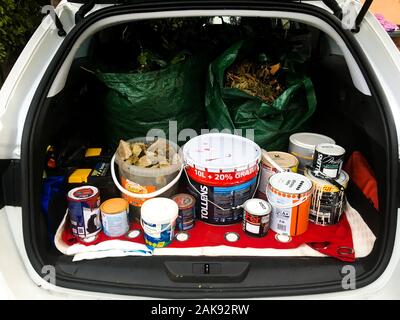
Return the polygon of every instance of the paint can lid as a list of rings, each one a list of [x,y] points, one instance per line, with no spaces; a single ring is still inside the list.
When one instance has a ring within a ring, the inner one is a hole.
[[[182,194],[178,194],[172,197],[172,201],[173,200],[177,203],[180,210],[183,210],[191,208],[195,203],[195,198],[189,194],[181,193]]]
[[[160,198],[153,198],[148,200],[144,202],[141,208],[141,218],[146,222],[150,224],[164,224],[171,223],[176,220],[179,211],[178,204],[174,201],[168,198],[158,197]]]
[[[83,187],[78,187],[73,189],[68,192],[68,197],[70,200],[81,201],[89,199],[95,195],[99,192],[97,188],[93,186],[81,186]]]
[[[329,186],[335,187],[334,185],[327,181],[323,179],[316,177],[310,169],[307,169],[304,171],[304,175],[309,178],[312,182],[316,184],[318,187]],[[349,180],[349,175],[343,170],[342,170],[339,176],[335,181],[341,185],[345,188],[347,187]]]
[[[269,184],[275,189],[279,191],[284,193],[295,194],[302,194],[308,192],[312,188],[312,184],[311,180],[304,176],[303,175],[291,172],[280,172],[282,173],[277,173],[271,176],[269,180]]]
[[[183,148],[183,152],[185,163],[190,166],[194,166],[201,170],[207,170],[211,172],[231,172],[243,170],[252,167],[260,162],[261,156],[261,149],[256,143],[246,138],[236,135],[224,133],[211,133],[198,136],[188,141]]]
[[[266,201],[262,199],[253,198],[248,200],[244,203],[244,210],[248,212],[253,215],[260,216],[265,215],[271,212],[272,208],[270,204]]]
[[[317,145],[323,143],[328,143],[335,144],[335,141],[331,138],[327,136],[320,134],[306,132],[302,132],[300,133],[296,133],[290,136],[289,141],[293,144],[307,149],[314,150]]]
[[[297,158],[293,155],[285,152],[275,151],[267,152],[266,150],[262,149],[262,162],[268,166],[272,167],[273,166],[269,161],[266,156],[266,154],[282,168],[290,168],[298,166],[299,162]]]
[[[345,149],[342,147],[338,145],[330,143],[323,143],[317,145],[315,150],[322,153],[326,155],[336,156],[340,156],[345,154]]]
[[[121,198],[114,198],[108,200],[101,204],[100,209],[102,213],[109,214],[117,214],[127,210],[129,204],[128,203],[125,199]]]

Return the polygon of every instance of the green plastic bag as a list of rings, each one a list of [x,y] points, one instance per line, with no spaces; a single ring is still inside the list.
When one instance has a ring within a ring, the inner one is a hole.
[[[252,96],[245,92],[236,88],[224,88],[225,71],[238,59],[246,55],[246,51],[254,50],[252,46],[246,47],[246,43],[242,41],[232,46],[210,65],[208,73],[206,89],[206,109],[209,128],[221,130],[228,129],[232,132],[236,129],[242,129],[244,134],[244,129],[254,129],[255,142],[268,151],[287,151],[289,136],[295,132],[302,131],[306,128],[307,121],[312,115],[316,108],[316,98],[312,82],[309,78],[293,71],[293,67],[297,62],[286,61],[285,66],[291,69],[286,71],[286,81],[285,90],[271,105],[256,97]]]
[[[200,129],[205,128],[204,91],[204,81],[206,74],[207,62],[199,58],[189,58],[185,61],[156,71],[141,73],[108,73],[96,72],[97,76],[109,89],[104,98],[104,118],[107,135],[110,145],[115,146],[120,140],[146,136],[150,129],[161,129],[168,139],[169,135],[170,121],[177,121],[177,132],[185,128],[191,128],[200,134]]]

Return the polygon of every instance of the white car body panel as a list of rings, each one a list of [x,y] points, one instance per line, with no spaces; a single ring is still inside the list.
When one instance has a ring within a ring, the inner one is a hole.
[[[48,66],[64,39],[58,36],[53,22],[48,15],[44,20],[25,48],[2,88],[0,92],[0,159],[20,159],[21,139],[25,120],[31,101],[40,81]],[[42,279],[32,267],[27,256],[23,240],[22,219],[22,211],[20,207],[7,207],[0,209],[0,240],[2,251],[0,262],[0,298],[25,299],[80,299],[141,298],[74,290],[55,286]],[[400,81],[400,54],[390,38],[370,12],[363,21],[360,32],[355,36],[364,52],[370,65],[374,69],[391,110],[397,129],[398,141],[400,141],[400,91],[397,86]],[[335,293],[293,297],[308,299],[385,299],[400,298],[400,236],[396,236],[393,253],[389,264],[384,273],[373,283],[360,289]],[[67,32],[73,27],[73,18],[80,5],[69,3],[63,0],[56,10]],[[267,12],[241,11],[236,10],[223,13],[227,14],[268,16]],[[52,94],[58,93],[59,87],[53,87]],[[63,83],[64,79],[59,79],[54,83],[58,85]],[[361,86],[360,91],[369,92],[368,88]],[[397,231],[400,231],[400,219],[397,219]],[[106,6],[97,5],[92,12]],[[322,3],[314,2],[313,4],[326,8]],[[70,61],[66,61],[64,65],[68,70]],[[360,75],[353,74],[353,78],[360,78]],[[173,16],[175,12],[167,14]],[[397,214],[400,218],[400,209]],[[357,73],[356,69],[352,71]]]

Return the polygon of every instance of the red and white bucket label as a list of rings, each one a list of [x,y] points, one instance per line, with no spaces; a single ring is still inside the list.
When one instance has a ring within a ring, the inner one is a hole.
[[[212,186],[228,186],[241,184],[246,182],[258,175],[259,167],[257,163],[255,165],[244,170],[237,171],[231,172],[210,172],[207,170],[200,169],[193,166],[188,166],[186,169],[189,176],[197,182],[206,184]]]

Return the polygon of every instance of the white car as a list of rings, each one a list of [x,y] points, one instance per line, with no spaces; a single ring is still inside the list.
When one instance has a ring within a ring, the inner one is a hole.
[[[399,212],[400,70],[400,53],[388,35],[368,8],[372,1],[333,0],[329,1],[188,1],[96,0],[90,1],[64,0],[54,9],[47,7],[48,13],[24,49],[0,91],[0,252],[0,298],[71,299],[160,297],[165,298],[247,298],[374,299],[400,299],[400,229]],[[47,221],[40,208],[44,160],[47,146],[60,137],[67,138],[74,129],[101,130],[87,123],[97,120],[99,110],[88,101],[75,115],[71,111],[82,93],[87,90],[82,62],[92,55],[92,43],[100,30],[135,21],[159,18],[197,16],[222,17],[253,17],[259,19],[284,19],[307,26],[313,34],[308,41],[313,53],[312,77],[318,99],[317,118],[311,129],[331,136],[348,151],[360,150],[367,159],[376,176],[379,193],[379,213],[358,193],[349,193],[348,199],[377,238],[370,253],[350,263],[327,257],[264,256],[256,254],[252,256],[188,256],[181,255],[108,258],[74,262],[53,247],[47,233]],[[354,285],[345,286],[343,281],[352,273]],[[208,266],[208,272],[199,272],[198,265]]]

